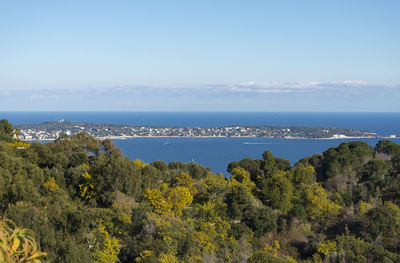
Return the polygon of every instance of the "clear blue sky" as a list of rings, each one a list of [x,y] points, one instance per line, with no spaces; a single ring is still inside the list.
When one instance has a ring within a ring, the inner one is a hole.
[[[228,111],[234,110],[253,111],[400,111],[400,0],[382,0],[310,1],[297,0],[261,1],[150,1],[100,1],[53,1],[0,1],[0,110],[186,110],[201,111],[205,110]]]

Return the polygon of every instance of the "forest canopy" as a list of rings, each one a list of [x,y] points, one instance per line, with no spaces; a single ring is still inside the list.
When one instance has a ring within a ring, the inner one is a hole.
[[[69,136],[62,135],[54,141],[46,143],[35,142],[29,143],[18,140],[18,133],[7,120],[0,121],[0,235],[6,235],[10,227],[27,234],[20,239],[29,238],[38,256],[15,262],[245,262],[400,262],[400,146],[390,141],[381,141],[374,147],[359,141],[345,142],[322,153],[306,157],[293,165],[267,151],[258,159],[247,158],[230,163],[227,168],[232,177],[227,178],[195,163],[172,162],[167,164],[160,160],[149,164],[124,157],[111,140],[98,140],[80,133]],[[0,237],[0,260],[12,252],[21,251],[23,242],[13,241],[6,243]]]

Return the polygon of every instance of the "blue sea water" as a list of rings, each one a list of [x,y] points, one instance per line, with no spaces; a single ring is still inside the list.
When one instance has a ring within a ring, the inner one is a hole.
[[[35,123],[64,119],[70,121],[83,121],[87,122],[138,125],[159,126],[211,127],[233,125],[261,125],[284,126],[316,126],[363,129],[383,135],[400,134],[400,113],[255,113],[251,112],[229,113],[190,112],[190,113],[162,112],[1,112],[0,119],[5,118],[14,124]],[[269,150],[276,156],[287,159],[293,164],[300,159],[315,153],[321,153],[330,147],[336,146],[347,140],[297,140],[254,138],[136,138],[123,140],[114,140],[117,146],[122,149],[123,153],[133,159],[140,159],[146,162],[151,162],[157,160],[162,160],[168,163],[173,161],[196,162],[210,168],[215,172],[220,172],[227,175],[226,168],[230,162],[248,157],[253,158],[260,158],[264,150]],[[361,139],[374,146],[380,139]],[[400,143],[400,139],[393,139],[395,143]]]
[[[299,140],[277,139],[253,138],[153,138],[135,138],[137,139],[115,140],[116,145],[123,150],[124,154],[135,159],[137,158],[149,162],[156,160],[162,160],[168,163],[174,161],[178,161],[189,162],[193,161],[210,168],[215,172],[219,172],[228,175],[226,171],[228,164],[233,161],[248,158],[261,159],[263,151],[268,150],[272,152],[274,156],[284,158],[290,161],[292,165],[299,160],[315,153],[321,153],[331,147],[336,146],[343,142],[352,140]],[[380,139],[360,139],[374,146]],[[400,139],[394,139],[393,142],[400,143]]]

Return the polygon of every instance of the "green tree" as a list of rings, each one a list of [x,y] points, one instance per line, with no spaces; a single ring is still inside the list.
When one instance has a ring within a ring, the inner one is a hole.
[[[286,173],[282,171],[278,171],[276,174],[271,177],[265,178],[262,182],[262,188],[260,189],[259,196],[262,202],[266,205],[276,209],[280,209],[284,213],[290,210],[292,206],[293,192],[293,186],[289,179],[286,177]]]
[[[254,231],[257,236],[261,236],[266,233],[270,232],[276,229],[277,223],[276,224],[277,219],[276,215],[271,208],[267,207],[260,207],[258,208],[250,207],[244,212],[243,221],[244,223]]]
[[[400,153],[400,145],[397,144],[389,140],[383,140],[379,141],[375,148],[378,153],[384,153],[384,154],[393,156],[399,153]]]
[[[13,141],[14,131],[12,124],[7,121],[9,120],[3,119],[1,120],[0,121],[0,140],[6,141],[8,142]]]
[[[276,173],[277,169],[275,161],[275,159],[270,151],[269,152],[268,150],[264,152],[262,156],[264,161],[262,165],[262,168],[266,177],[271,176]]]
[[[98,228],[94,230],[94,234],[96,238],[96,240],[92,254],[94,263],[112,263],[119,262],[118,255],[120,250],[118,240],[110,235],[104,226],[98,226]]]
[[[333,219],[339,214],[340,206],[336,204],[332,201],[328,199],[328,195],[325,189],[317,183],[312,183],[314,184],[308,185],[302,184],[303,192],[302,201],[304,202],[304,206],[311,220],[316,220],[322,222],[328,218]]]

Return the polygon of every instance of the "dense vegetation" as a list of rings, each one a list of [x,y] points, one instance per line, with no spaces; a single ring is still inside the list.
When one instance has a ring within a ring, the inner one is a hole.
[[[44,144],[37,142],[29,144],[17,140],[18,134],[6,120],[0,122],[0,213],[3,218],[1,222],[13,222],[24,231],[32,230],[36,241],[46,256],[34,258],[43,262],[251,262],[400,262],[400,146],[390,141],[380,141],[375,148],[363,142],[346,142],[321,154],[302,159],[292,167],[287,160],[275,157],[267,150],[260,160],[245,159],[231,163],[228,168],[232,178],[226,178],[194,163],[173,162],[169,164],[159,161],[148,164],[124,157],[110,140],[99,141],[81,134],[62,136],[53,142]],[[18,251],[20,244],[13,243],[8,246]],[[0,247],[7,248],[7,244],[0,242]]]

